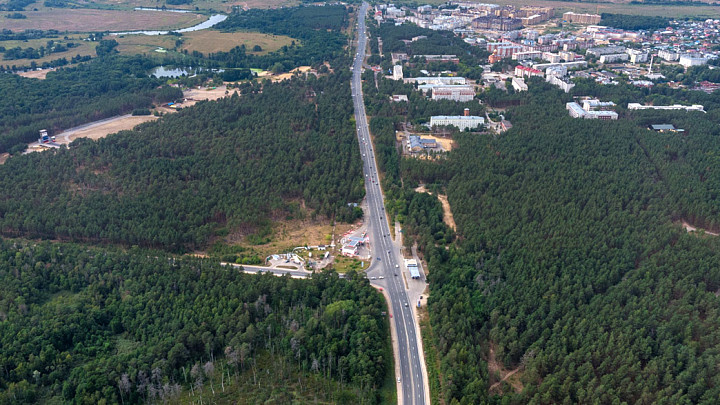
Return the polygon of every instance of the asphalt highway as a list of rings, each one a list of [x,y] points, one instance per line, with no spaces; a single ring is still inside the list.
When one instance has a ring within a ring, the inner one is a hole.
[[[397,335],[396,356],[399,360],[398,391],[398,402],[403,405],[418,404],[425,404],[426,400],[421,353],[419,349],[416,322],[406,290],[402,271],[406,271],[400,251],[392,242],[388,222],[384,208],[384,198],[379,182],[377,166],[370,137],[363,99],[361,76],[363,60],[365,55],[367,43],[365,20],[368,4],[363,2],[358,15],[358,40],[357,53],[352,66],[353,76],[351,84],[360,149],[364,165],[366,196],[368,207],[365,220],[367,224],[372,252],[372,262],[366,271],[370,274],[384,277],[382,282],[390,298],[390,307],[391,319]],[[408,274],[408,282],[424,282],[410,279]]]

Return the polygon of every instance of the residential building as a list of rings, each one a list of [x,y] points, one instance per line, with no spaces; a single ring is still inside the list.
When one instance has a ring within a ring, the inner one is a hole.
[[[526,51],[524,52],[518,52],[513,54],[512,57],[513,60],[523,61],[524,60],[541,59],[542,57],[542,52],[536,51]]]
[[[635,64],[640,63],[644,63],[648,62],[649,58],[649,56],[647,52],[640,50],[632,49],[628,49],[626,53],[629,55],[629,59],[631,63]]]
[[[430,127],[437,126],[446,126],[451,125],[456,127],[463,132],[466,129],[474,129],[481,125],[484,125],[485,121],[484,117],[474,116],[431,116]]]
[[[563,20],[570,22],[575,22],[581,24],[598,24],[601,20],[601,16],[597,14],[582,14],[571,12],[567,12],[563,14]]]
[[[673,50],[660,50],[658,53],[658,57],[667,61],[675,61],[679,60],[680,54]]]
[[[537,69],[527,67],[519,65],[515,67],[514,75],[518,77],[531,77],[535,76],[542,77],[544,76],[543,72]]]
[[[517,18],[488,16],[482,16],[484,17],[479,17],[473,20],[471,24],[474,29],[481,29],[499,31],[508,31],[521,29],[523,24],[521,20]]]
[[[551,63],[560,63],[562,59],[562,58],[559,54],[555,54],[550,52],[543,52],[542,55],[542,59],[546,60]]]
[[[608,46],[604,47],[596,47],[588,48],[586,52],[587,55],[599,56],[603,55],[612,54],[618,54],[626,52],[626,47],[622,46]]]
[[[619,62],[626,61],[629,59],[629,55],[626,53],[621,53],[617,54],[607,54],[600,56],[599,62],[604,64],[607,63],[614,63]]]
[[[616,104],[609,102],[601,102],[595,99],[588,99],[583,101],[583,106],[581,106],[575,102],[566,103],[566,108],[569,112],[569,115],[574,118],[592,119],[611,120],[618,120],[618,114],[608,109]]]
[[[468,81],[463,77],[459,77],[451,76],[453,77],[438,76],[432,77],[403,78],[404,83],[430,84],[433,85],[465,85]]]
[[[511,81],[512,86],[515,91],[527,91],[528,87],[524,80],[525,79],[523,79],[519,77],[513,77]]]
[[[551,84],[557,86],[562,89],[565,93],[569,93],[569,92],[575,85],[574,83],[567,81],[564,80],[557,76],[553,75],[549,75],[546,77],[546,81]]]
[[[691,54],[687,54],[679,56],[679,64],[687,68],[692,66],[696,66],[703,65],[707,63],[707,59],[699,55]]]

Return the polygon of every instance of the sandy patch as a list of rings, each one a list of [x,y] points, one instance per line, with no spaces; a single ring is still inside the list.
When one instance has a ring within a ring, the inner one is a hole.
[[[124,116],[113,121],[72,132],[67,135],[67,139],[71,142],[79,138],[89,138],[94,140],[102,138],[110,134],[125,130],[131,130],[136,126],[145,122],[152,121],[159,118],[150,114],[145,116]],[[65,140],[58,137],[58,143],[61,143]],[[64,133],[59,134],[65,138]]]
[[[275,75],[268,71],[259,72],[258,77],[264,79],[268,79],[274,82],[290,79],[295,73],[305,73],[311,70],[311,66],[303,66],[296,68],[287,73],[283,73],[281,74]]]
[[[523,367],[519,366],[512,370],[505,369],[497,358],[496,360],[494,344],[491,342],[488,364],[488,368],[490,379],[490,381],[495,381],[489,388],[489,392],[492,394],[502,394],[501,386],[502,382],[508,382],[515,392],[521,392],[523,389],[523,385],[520,379]],[[500,377],[498,382],[498,376]]]
[[[720,234],[701,229],[695,227],[685,221],[682,221],[682,225],[685,230],[690,233],[691,232],[696,232],[703,231],[706,235],[719,236],[720,236]]]
[[[437,196],[443,208],[443,221],[446,225],[456,231],[456,225],[447,196],[442,194],[438,194]],[[423,184],[415,189],[416,192],[421,193],[426,193],[434,195],[426,189]]]
[[[4,164],[10,156],[9,153],[4,153],[0,154],[0,164]]]
[[[47,69],[30,71],[17,73],[20,76],[28,78],[33,78],[37,79],[44,80],[49,72],[56,70],[54,68],[52,69]]]

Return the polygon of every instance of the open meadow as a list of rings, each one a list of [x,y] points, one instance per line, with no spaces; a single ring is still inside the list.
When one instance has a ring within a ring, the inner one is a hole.
[[[51,30],[74,32],[119,31],[134,30],[176,29],[194,25],[207,20],[206,16],[193,13],[179,13],[155,11],[76,9],[46,9],[37,11],[23,11],[27,19],[9,19],[4,16],[0,17],[0,23],[3,29],[9,29],[16,32],[32,29]]]

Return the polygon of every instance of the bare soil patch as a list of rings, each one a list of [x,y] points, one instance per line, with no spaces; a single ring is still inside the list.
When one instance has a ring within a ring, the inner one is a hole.
[[[456,231],[456,225],[447,196],[443,194],[438,194],[437,196],[443,208],[443,221],[446,225]],[[429,192],[424,185],[421,185],[415,189],[416,192],[421,193],[427,193],[433,196],[433,193]]]
[[[292,70],[288,73],[284,73],[275,75],[268,71],[264,71],[257,75],[259,78],[263,78],[268,79],[274,82],[290,79],[295,73],[305,73],[311,71],[311,66],[302,66]]]
[[[18,73],[18,75],[23,77],[44,80],[49,72],[56,70],[54,69],[42,69],[44,70],[39,70],[23,72]]]
[[[84,9],[48,9],[37,11],[24,11],[23,14],[27,15],[27,19],[7,19],[3,17],[2,27],[16,32],[28,29],[54,30],[76,32],[111,31],[169,29],[191,26],[204,21],[208,18],[200,14],[188,13],[179,13],[155,11],[136,11]]]
[[[10,156],[9,153],[4,153],[0,154],[0,164],[4,164]]]
[[[685,221],[682,221],[682,227],[689,233],[693,233],[703,231],[706,235],[719,236],[720,236],[720,234],[701,229],[694,226]]]
[[[110,134],[125,130],[130,130],[142,123],[154,120],[158,118],[152,115],[147,115],[145,116],[131,116],[123,117],[113,121],[74,132],[68,136],[69,141],[71,142],[79,138],[89,138],[95,140],[102,138]],[[58,137],[58,144],[65,140]]]
[[[523,389],[523,385],[520,379],[522,375],[522,365],[512,370],[505,369],[503,364],[499,362],[495,355],[495,347],[494,343],[491,343],[488,361],[488,368],[491,384],[488,391],[492,394],[502,394],[502,382],[508,382],[515,392],[521,392]],[[498,375],[500,378],[498,381]]]

